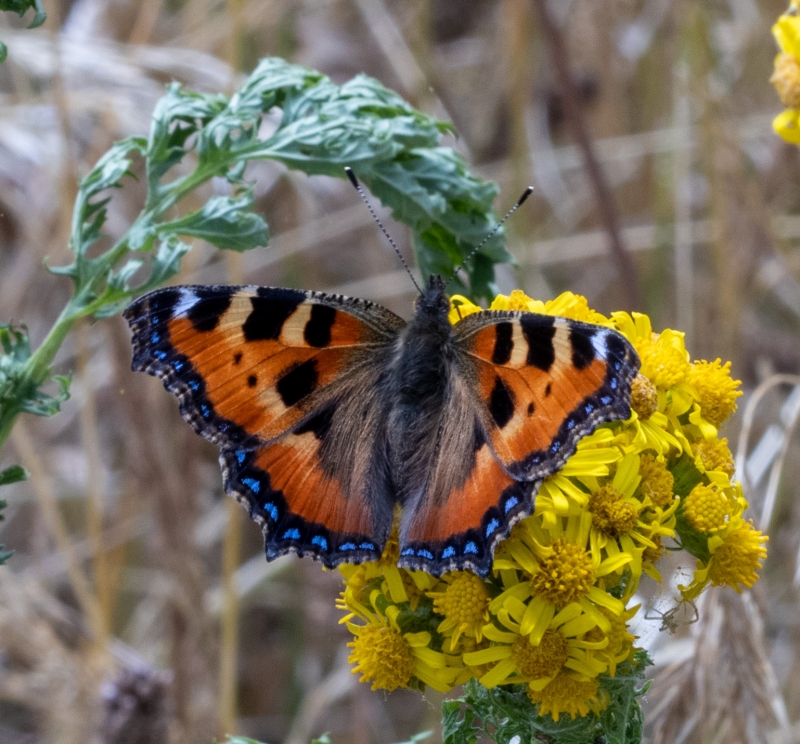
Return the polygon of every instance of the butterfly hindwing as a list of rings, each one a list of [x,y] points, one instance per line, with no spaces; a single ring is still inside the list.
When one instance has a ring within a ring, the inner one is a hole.
[[[474,366],[476,389],[483,404],[488,439],[495,454],[507,472],[518,480],[539,480],[557,471],[574,452],[578,441],[606,421],[627,418],[630,414],[630,385],[639,368],[639,358],[630,343],[617,332],[601,326],[568,319],[530,313],[486,311],[469,316],[455,326],[455,333]]]
[[[255,287],[217,287],[181,286],[153,292],[136,301],[124,313],[133,330],[133,368],[159,376],[180,401],[181,413],[197,432],[220,446],[225,489],[245,504],[264,530],[268,558],[290,551],[315,555],[328,565],[378,556],[391,528],[392,506],[380,453],[374,446],[387,411],[378,379],[403,321],[386,309],[367,301],[303,291]]]

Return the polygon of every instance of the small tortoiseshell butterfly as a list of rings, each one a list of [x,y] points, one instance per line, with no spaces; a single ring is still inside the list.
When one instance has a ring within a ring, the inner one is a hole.
[[[418,299],[413,319],[408,323],[380,305],[364,300],[310,291],[250,286],[179,286],[151,292],[135,301],[124,313],[133,331],[133,369],[156,375],[179,400],[181,413],[198,433],[219,446],[225,490],[243,503],[264,531],[268,560],[289,552],[312,555],[327,566],[378,559],[391,533],[395,505],[400,505],[400,565],[436,574],[466,568],[484,576],[490,569],[494,550],[516,521],[531,513],[538,482],[562,467],[580,440],[602,422],[629,417],[630,384],[640,365],[635,350],[620,334],[601,326],[526,312],[486,311],[468,315],[453,326],[448,320],[449,303],[441,277],[433,276]]]

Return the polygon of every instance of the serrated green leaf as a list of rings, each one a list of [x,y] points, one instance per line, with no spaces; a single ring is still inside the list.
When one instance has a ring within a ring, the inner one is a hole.
[[[254,203],[252,193],[249,189],[237,197],[213,197],[199,210],[177,220],[159,225],[158,230],[160,235],[171,233],[178,235],[199,237],[222,249],[241,251],[267,245],[269,238],[268,226],[261,216],[249,211]]]
[[[29,475],[28,471],[23,466],[15,465],[0,471],[0,486],[10,485],[10,484],[23,481],[28,479]],[[5,502],[0,501],[0,508],[5,506]]]
[[[29,30],[42,25],[47,17],[42,4],[41,0],[0,0],[0,11],[14,12],[20,17],[24,16],[29,9],[34,9],[35,13],[34,18],[28,26]]]
[[[157,192],[158,183],[165,173],[184,158],[187,152],[187,142],[199,129],[224,109],[227,102],[222,95],[210,95],[184,91],[178,83],[172,83],[168,86],[166,95],[159,100],[153,112],[147,150],[147,163],[149,184],[152,192]]]
[[[60,411],[62,402],[63,403],[70,399],[70,392],[71,376],[55,376],[51,379],[56,382],[59,389],[57,393],[53,395],[46,393],[39,389],[34,390],[29,396],[19,401],[20,410],[27,413],[47,417],[54,415]]]

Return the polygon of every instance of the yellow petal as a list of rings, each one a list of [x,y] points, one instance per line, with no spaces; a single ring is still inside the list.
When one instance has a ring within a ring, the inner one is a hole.
[[[478,666],[507,659],[511,657],[511,648],[505,644],[500,646],[493,646],[489,648],[463,654],[463,659],[465,663],[471,666]]]
[[[515,663],[509,657],[502,660],[494,667],[480,678],[479,681],[485,688],[491,688],[506,681],[508,677],[516,671]],[[472,663],[466,660],[465,654],[465,663],[472,665]]]
[[[487,624],[483,629],[483,636],[489,640],[499,643],[512,644],[519,638],[518,634],[510,632],[502,631],[492,624]]]
[[[431,640],[431,634],[426,631],[413,633],[406,633],[403,637],[406,642],[413,648],[419,648],[428,646]]]
[[[625,607],[621,601],[603,591],[597,587],[589,587],[588,598],[600,606],[604,607],[617,615],[621,615],[624,611]]]

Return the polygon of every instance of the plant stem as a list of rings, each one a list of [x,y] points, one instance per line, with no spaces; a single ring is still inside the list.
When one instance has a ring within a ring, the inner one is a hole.
[[[617,266],[628,307],[632,310],[641,309],[642,304],[635,265],[625,247],[619,226],[616,208],[612,194],[596,155],[583,110],[569,64],[569,57],[561,30],[550,14],[546,0],[533,0],[549,50],[558,88],[568,123],[583,153],[586,169],[594,191],[598,210],[608,233],[612,257]]]

